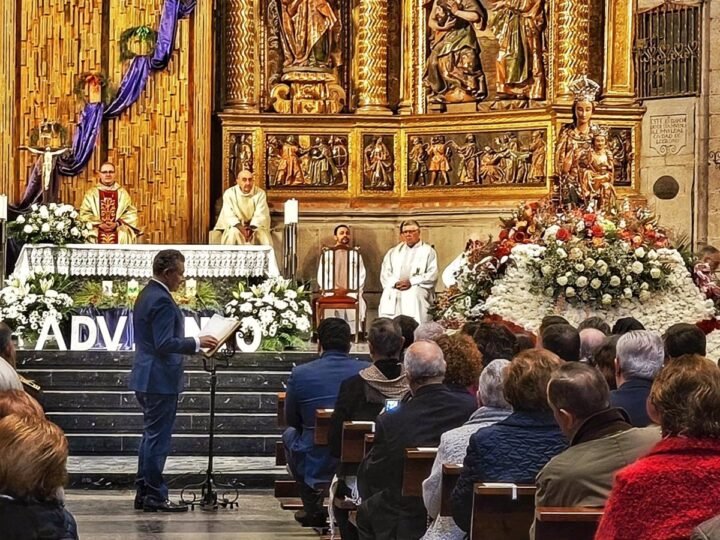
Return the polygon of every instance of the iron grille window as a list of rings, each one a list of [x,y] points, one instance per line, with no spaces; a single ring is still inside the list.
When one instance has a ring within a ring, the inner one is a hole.
[[[641,99],[693,96],[700,94],[701,42],[701,5],[682,5],[668,1],[661,5],[637,15],[636,36],[634,51],[636,72],[636,95]]]

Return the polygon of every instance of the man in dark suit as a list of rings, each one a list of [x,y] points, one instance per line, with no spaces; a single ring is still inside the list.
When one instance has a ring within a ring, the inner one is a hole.
[[[187,506],[173,503],[168,500],[168,488],[162,477],[165,462],[170,452],[172,431],[176,415],[178,395],[184,388],[183,356],[199,352],[200,348],[213,348],[218,342],[211,336],[184,338],[184,317],[170,293],[177,290],[184,279],[184,257],[178,250],[163,250],[156,255],[153,262],[153,277],[137,298],[134,308],[134,329],[136,350],[128,387],[134,391],[143,411],[143,435],[139,448],[138,470],[136,481],[135,509],[143,509],[147,512],[187,512]]]
[[[372,449],[362,462],[358,474],[358,488],[363,501],[359,509],[357,519],[360,540],[413,540],[422,537],[426,528],[427,517],[422,497],[402,497],[404,450],[409,447],[437,446],[443,433],[463,424],[475,410],[473,406],[443,385],[446,366],[441,349],[435,342],[417,341],[405,351],[404,363],[412,398],[393,410],[379,415],[376,421],[375,441]]]
[[[321,356],[313,361],[293,368],[287,384],[285,410],[288,427],[283,436],[289,469],[299,486],[304,509],[295,514],[296,520],[305,526],[324,526],[326,519],[323,509],[323,484],[329,484],[337,466],[337,459],[332,457],[328,446],[316,446],[314,442],[315,410],[334,407],[342,381],[354,375],[371,364],[350,357],[351,333],[349,324],[340,318],[327,318],[317,327]]]

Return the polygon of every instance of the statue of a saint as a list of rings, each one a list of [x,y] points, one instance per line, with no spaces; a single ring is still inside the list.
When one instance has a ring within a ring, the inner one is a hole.
[[[19,149],[25,150],[42,157],[40,158],[42,185],[42,203],[56,202],[57,196],[56,189],[51,189],[52,177],[56,158],[69,151],[70,147],[65,147],[53,150],[51,147],[37,148],[26,146],[20,146]]]
[[[431,143],[428,152],[429,160],[428,169],[430,173],[430,185],[435,185],[439,177],[446,186],[451,184],[448,173],[451,169],[449,159],[451,155],[451,149],[450,145],[446,143],[444,137],[440,136],[435,136],[431,138]]]
[[[314,139],[314,144],[309,150],[308,154],[309,158],[308,173],[311,185],[327,187],[334,184],[334,180],[337,174],[337,167],[334,161],[331,148],[320,136]]]
[[[428,145],[419,137],[413,137],[412,142],[412,147],[409,152],[408,155],[410,163],[409,170],[409,175],[412,179],[410,186],[416,186],[420,181],[422,186],[426,186],[428,175],[428,168],[427,164],[428,154]]]
[[[369,181],[371,188],[385,188],[392,187],[393,183],[392,174],[392,155],[383,141],[381,137],[377,137],[375,141],[364,149],[365,163],[364,169],[366,177]]]
[[[332,68],[340,63],[338,41],[338,35],[340,28],[340,21],[331,4],[328,0],[281,0],[280,25],[280,33],[283,45],[284,61],[285,68],[295,69],[300,68]]]
[[[613,154],[607,144],[607,131],[600,129],[592,136],[592,146],[582,153],[579,160],[579,165],[581,172],[581,192],[586,206],[593,204],[596,209],[608,210],[614,207],[617,200],[617,196],[614,186],[614,161]]]
[[[484,30],[487,22],[487,10],[476,0],[433,0],[427,23],[430,33],[430,53],[427,59],[424,81],[430,92],[430,101],[434,103],[448,103],[479,102],[487,96],[487,86],[480,60],[480,47],[476,32]]]
[[[600,129],[591,121],[596,97],[600,85],[584,76],[572,85],[571,89],[574,93],[573,118],[573,123],[564,127],[559,134],[555,152],[555,165],[560,184],[561,197],[563,201],[578,205],[582,203],[583,199],[580,186],[581,178],[579,166],[579,159],[582,153],[590,148],[593,136]]]
[[[304,152],[296,141],[294,136],[290,135],[282,144],[276,176],[275,186],[300,185],[304,184],[304,176],[300,159]]]
[[[480,184],[480,163],[483,152],[476,141],[475,135],[469,133],[465,138],[465,143],[461,146],[457,145],[454,141],[450,141],[451,147],[457,152],[461,159],[460,167],[458,172],[459,184]]]
[[[534,130],[532,136],[532,141],[529,149],[531,153],[531,162],[529,176],[529,180],[532,182],[540,182],[544,180],[546,176],[546,142],[544,136],[544,132],[541,130]]]
[[[499,49],[496,64],[496,77],[497,99],[508,99],[521,98],[533,100],[545,100],[546,79],[543,58],[545,21],[544,0],[500,0],[494,4],[493,16],[490,25],[499,41]]]

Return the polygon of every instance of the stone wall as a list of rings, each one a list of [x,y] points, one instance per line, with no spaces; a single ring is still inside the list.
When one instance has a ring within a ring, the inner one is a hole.
[[[706,7],[709,11],[709,20],[706,27],[707,31],[707,39],[703,39],[703,43],[708,49],[707,54],[708,68],[705,87],[707,91],[706,101],[707,105],[707,133],[702,153],[698,157],[698,163],[706,165],[710,152],[720,152],[720,3],[716,0],[711,0],[706,3]],[[707,234],[707,242],[716,246],[720,246],[720,166],[708,165],[706,186],[707,214],[703,216]]]

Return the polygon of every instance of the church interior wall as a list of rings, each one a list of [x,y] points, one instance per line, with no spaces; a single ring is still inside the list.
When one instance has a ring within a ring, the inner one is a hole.
[[[708,122],[707,144],[703,148],[703,155],[699,156],[699,162],[704,165],[710,154],[720,152],[720,2],[714,1],[708,2],[710,17],[708,28],[709,39],[705,40],[709,50],[708,58],[709,66],[707,74],[707,85],[708,93],[707,100]],[[708,164],[707,173],[707,209],[706,222],[708,243],[716,246],[720,245],[720,165]]]

